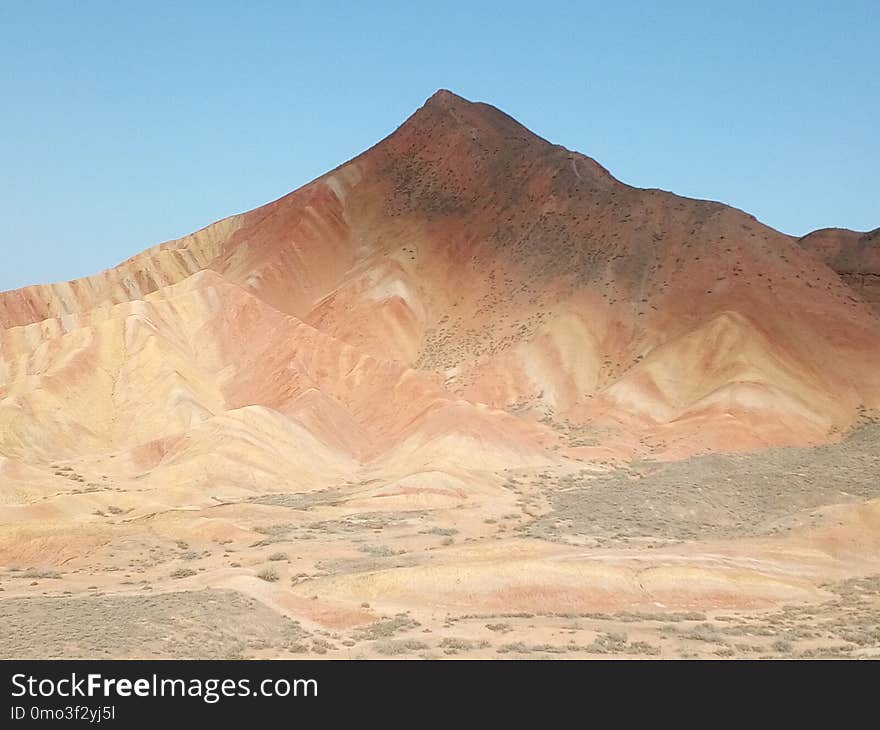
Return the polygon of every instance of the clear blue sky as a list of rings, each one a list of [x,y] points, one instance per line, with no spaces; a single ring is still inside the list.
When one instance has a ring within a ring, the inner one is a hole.
[[[544,137],[594,157],[625,183],[727,202],[790,234],[802,234],[817,227],[842,226],[865,230],[880,226],[880,1],[648,2],[338,2],[52,2],[29,0],[0,6],[0,289],[82,276],[109,267],[150,245],[191,232],[215,220],[277,198],[362,151],[392,131],[439,87],[495,104]]]

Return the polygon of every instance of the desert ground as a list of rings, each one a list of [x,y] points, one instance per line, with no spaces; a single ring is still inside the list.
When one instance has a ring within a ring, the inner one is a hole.
[[[517,469],[493,476],[461,474],[454,487],[439,477],[433,499],[377,496],[376,481],[341,482],[305,493],[268,492],[155,511],[153,494],[69,464],[55,464],[59,486],[29,503],[32,510],[60,501],[80,515],[74,523],[27,540],[27,524],[4,525],[5,567],[0,576],[0,655],[5,657],[234,658],[320,657],[333,658],[417,657],[574,658],[880,658],[880,423],[867,420],[838,444],[803,448],[776,448],[748,454],[711,454],[668,463],[648,461],[574,471]],[[472,479],[484,485],[479,491],[466,488]]]

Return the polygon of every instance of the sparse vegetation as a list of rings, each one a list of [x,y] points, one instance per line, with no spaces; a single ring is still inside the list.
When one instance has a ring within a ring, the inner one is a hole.
[[[80,658],[139,658],[220,659],[253,657],[270,647],[275,655],[293,654],[303,650],[303,640],[309,636],[299,624],[236,592],[222,590],[133,595],[13,598],[0,601],[0,657],[41,659]]]
[[[585,472],[558,478],[549,495],[554,509],[530,523],[526,535],[553,541],[566,541],[571,535],[590,535],[606,541],[652,538],[660,542],[715,537],[736,537],[782,533],[804,520],[819,519],[811,510],[838,502],[880,498],[880,449],[880,425],[862,425],[844,442],[809,448],[775,448],[747,454],[714,454],[665,463],[648,463],[623,466],[606,473]]]
[[[180,568],[173,571],[170,575],[171,578],[176,579],[180,579],[190,577],[196,575],[198,571],[188,568]]]
[[[398,615],[391,618],[381,620],[357,631],[354,637],[360,640],[369,640],[390,637],[397,633],[413,629],[419,627],[421,624],[405,615]]]
[[[424,642],[413,639],[388,639],[376,641],[373,646],[375,650],[378,654],[389,656],[405,655],[430,649],[430,646]]]
[[[441,641],[440,646],[443,649],[448,651],[446,653],[464,651],[472,651],[478,649],[488,648],[490,645],[488,641],[482,640],[472,640],[454,637],[446,637]]]
[[[375,557],[390,557],[402,554],[404,551],[394,549],[384,545],[373,545],[367,544],[365,545],[361,545],[358,549],[362,552]]]
[[[25,570],[14,569],[14,577],[22,579],[38,580],[47,579],[57,580],[63,578],[63,573],[57,570],[51,569],[45,569],[29,568]]]
[[[493,632],[506,633],[512,630],[508,623],[495,623],[493,624],[486,624],[486,628]]]
[[[257,573],[257,577],[264,581],[269,582],[274,582],[278,581],[280,576],[277,571],[271,568],[265,568]]]

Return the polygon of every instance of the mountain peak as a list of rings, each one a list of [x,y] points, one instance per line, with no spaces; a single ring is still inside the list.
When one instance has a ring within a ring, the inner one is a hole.
[[[488,110],[500,115],[507,116],[491,105],[480,102],[472,101],[442,87],[427,99],[419,111],[426,111],[444,114],[451,114],[460,121],[465,118],[457,115],[478,116],[484,116]]]
[[[433,104],[436,105],[447,105],[451,103],[470,103],[464,98],[445,88],[440,88],[426,100],[425,105]]]
[[[448,129],[468,128],[472,131],[480,130],[484,133],[499,134],[505,137],[518,137],[522,139],[541,139],[511,116],[488,103],[470,100],[442,87],[429,97],[420,109],[413,114],[404,126],[433,126],[439,124]]]

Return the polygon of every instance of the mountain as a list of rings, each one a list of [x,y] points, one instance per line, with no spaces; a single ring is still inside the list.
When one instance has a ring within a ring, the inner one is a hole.
[[[238,473],[224,458],[281,476],[303,465],[285,463],[290,453],[305,453],[316,474],[368,464],[472,460],[496,465],[563,455],[588,459],[598,446],[623,457],[645,452],[667,457],[704,450],[820,442],[851,425],[861,407],[875,408],[880,396],[874,368],[880,353],[880,321],[832,270],[806,252],[819,250],[839,268],[868,246],[854,241],[834,248],[821,233],[796,241],[725,205],[626,186],[592,159],[544,141],[495,108],[440,90],[392,135],[355,159],[279,200],[147,251],[94,277],[0,294],[2,353],[0,364],[0,453],[32,465],[70,457],[121,458],[129,471],[175,468]],[[846,275],[871,275],[851,266]]]
[[[833,593],[861,602],[869,629],[880,604],[871,582],[839,583],[880,572],[880,493],[877,482],[880,337],[877,232],[820,231],[796,240],[727,205],[626,186],[591,158],[545,141],[493,107],[440,90],[390,136],[349,162],[279,200],[150,249],[94,277],[0,293],[0,626],[11,626],[0,651],[41,656],[195,656],[319,654],[354,656],[421,652],[432,633],[437,651],[548,652],[564,629],[567,653],[707,654],[732,628],[751,636],[748,652],[786,652],[759,636],[778,636],[761,617],[713,629],[700,611],[816,605],[805,651],[831,651],[855,634]],[[41,635],[40,645],[5,649],[16,637]],[[620,628],[661,643],[620,640]],[[621,627],[620,610],[642,623]]]
[[[877,312],[880,313],[880,228],[864,233],[838,228],[830,228],[815,231],[799,239],[799,244],[838,273],[857,295],[872,304]]]

